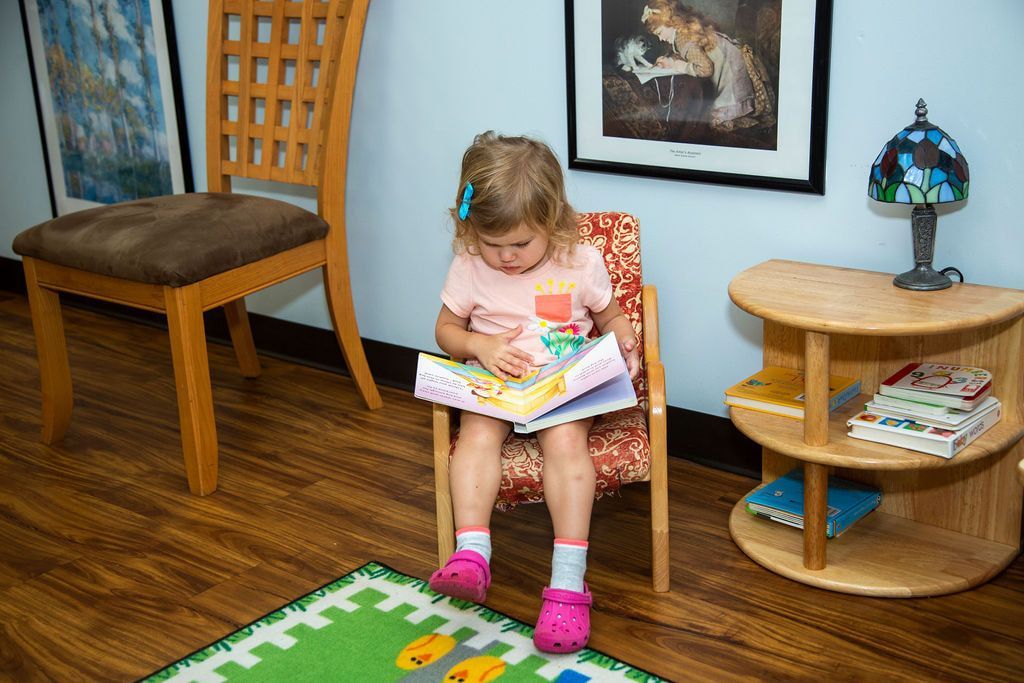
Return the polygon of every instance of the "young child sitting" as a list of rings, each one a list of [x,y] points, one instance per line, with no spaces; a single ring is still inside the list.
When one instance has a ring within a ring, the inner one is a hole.
[[[617,304],[600,252],[592,246],[579,244],[575,212],[566,199],[561,167],[552,151],[544,143],[525,137],[507,137],[488,132],[478,136],[464,154],[453,216],[456,252],[443,289],[435,332],[438,345],[452,357],[470,359],[501,378],[522,376],[532,367],[546,364],[577,347],[595,328],[599,333],[614,332],[632,378],[639,370],[637,343],[631,325]],[[595,493],[595,471],[587,448],[591,418],[550,427],[537,433],[543,454],[544,493],[555,534],[550,584],[544,589],[534,637],[535,646],[546,652],[564,653],[583,649],[589,640],[591,594],[584,580],[591,511]],[[472,412],[462,412],[458,441],[450,465],[450,484],[458,548],[445,565],[429,578],[432,589],[460,599],[483,602],[490,583],[490,518],[501,481],[501,448],[512,427],[509,423]]]

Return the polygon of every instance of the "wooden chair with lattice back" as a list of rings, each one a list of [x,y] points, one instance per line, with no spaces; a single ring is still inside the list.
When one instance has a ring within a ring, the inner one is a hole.
[[[58,292],[68,292],[167,314],[185,465],[190,490],[196,495],[208,495],[217,487],[217,443],[203,317],[204,311],[223,306],[242,375],[253,378],[261,373],[244,302],[245,295],[321,267],[332,322],[349,371],[369,409],[382,404],[366,360],[356,322],[349,279],[344,218],[345,181],[351,104],[368,0],[293,1],[211,0],[209,7],[206,144],[209,192],[142,199],[68,214],[26,230],[16,237],[13,250],[22,255],[41,371],[43,442],[60,441],[69,425],[72,408],[72,388]],[[289,203],[231,192],[231,175],[317,187],[317,214]]]
[[[670,589],[665,374],[660,357],[656,287],[643,283],[639,247],[639,222],[633,215],[616,212],[581,213],[577,221],[581,242],[591,244],[602,252],[616,299],[633,326],[641,348],[641,372],[634,384],[640,405],[596,417],[589,434],[589,448],[596,472],[596,498],[615,492],[625,483],[650,482],[652,583],[654,591],[663,592]],[[518,435],[512,432],[502,446],[502,477],[496,508],[508,511],[520,503],[543,502],[542,455],[536,435]],[[453,424],[451,408],[433,403],[433,442],[439,566],[443,566],[454,550],[454,524],[448,469],[458,434]]]

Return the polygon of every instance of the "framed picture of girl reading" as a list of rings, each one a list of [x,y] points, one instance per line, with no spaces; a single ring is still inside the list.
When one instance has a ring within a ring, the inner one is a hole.
[[[828,62],[831,20],[831,0],[566,0],[570,168],[824,194],[824,173]]]

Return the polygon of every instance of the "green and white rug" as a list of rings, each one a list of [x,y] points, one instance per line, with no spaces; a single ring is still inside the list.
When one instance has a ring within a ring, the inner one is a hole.
[[[573,683],[588,681],[635,681],[653,683],[662,679],[588,648],[570,655],[550,655],[537,651],[532,642],[532,627],[479,605],[445,597],[432,592],[425,581],[408,576],[377,563],[370,563],[149,676],[144,680],[208,683],[227,681],[341,681],[345,682],[410,681],[457,681],[463,683],[542,681]]]

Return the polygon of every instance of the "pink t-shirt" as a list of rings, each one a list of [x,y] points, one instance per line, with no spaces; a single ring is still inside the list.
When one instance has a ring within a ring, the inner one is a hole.
[[[521,324],[524,331],[510,343],[534,356],[534,365],[546,364],[582,346],[595,324],[590,313],[603,311],[612,300],[612,286],[600,252],[594,246],[579,244],[571,258],[571,266],[561,265],[552,257],[535,271],[511,275],[489,267],[480,256],[463,253],[456,256],[451,264],[441,296],[442,302],[457,316],[469,319],[471,331],[490,335],[506,332]]]

